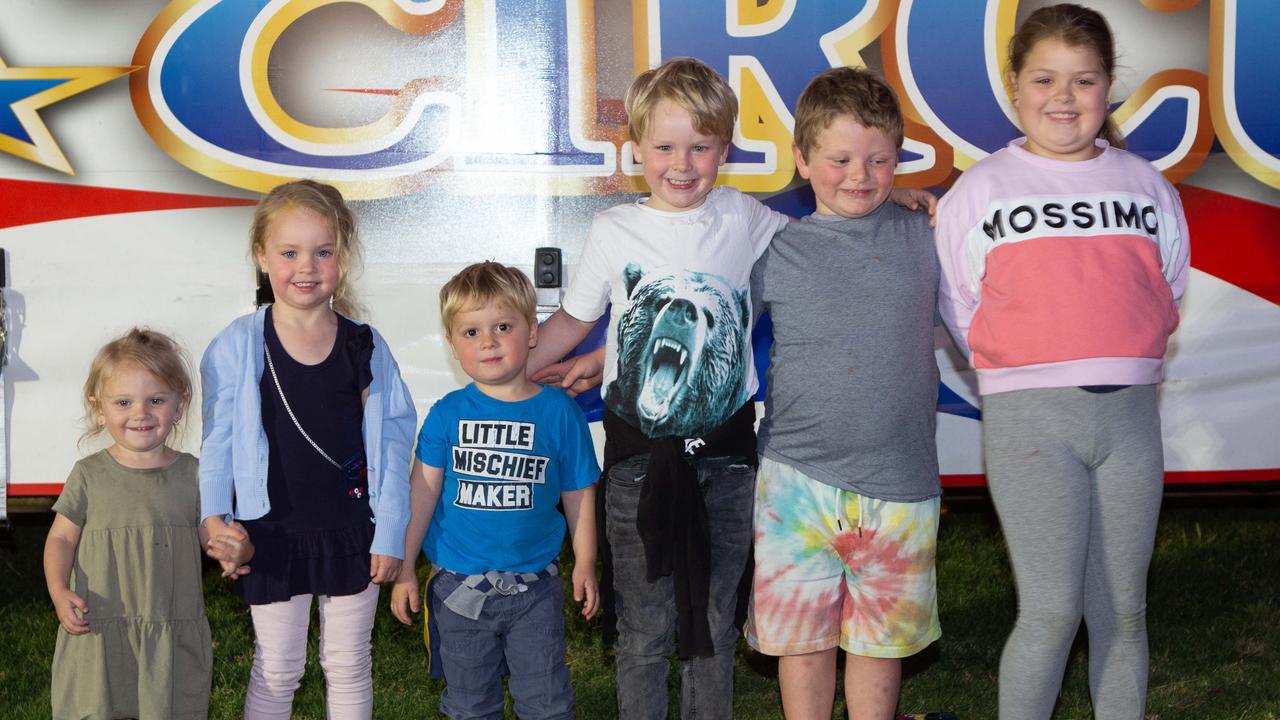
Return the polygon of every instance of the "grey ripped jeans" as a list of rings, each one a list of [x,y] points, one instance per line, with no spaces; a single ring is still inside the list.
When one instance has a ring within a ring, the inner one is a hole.
[[[624,720],[666,720],[668,656],[674,652],[676,613],[671,576],[647,583],[644,550],[636,525],[637,508],[648,457],[638,456],[621,461],[610,470],[606,500],[607,513],[606,532],[612,549],[619,635],[615,648],[619,719]],[[739,458],[708,458],[699,463],[697,475],[708,513],[711,539],[710,604],[708,618],[716,649],[715,656],[680,662],[681,718],[732,718],[733,666],[737,637],[733,623],[738,583],[743,573],[751,541],[751,523],[754,494],[754,468]]]

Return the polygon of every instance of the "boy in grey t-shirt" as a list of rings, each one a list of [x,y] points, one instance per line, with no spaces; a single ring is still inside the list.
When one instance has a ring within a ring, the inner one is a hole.
[[[785,227],[755,266],[751,283],[756,307],[770,312],[775,327],[764,418],[759,429],[760,465],[753,525],[756,560],[748,640],[761,653],[780,656],[778,673],[787,717],[830,716],[835,688],[837,647],[847,652],[844,687],[851,719],[891,717],[897,704],[901,658],[916,653],[939,637],[934,558],[940,491],[934,435],[938,374],[933,354],[933,335],[939,268],[927,216],[888,203],[904,124],[894,92],[880,79],[864,69],[836,68],[817,76],[800,96],[795,113],[795,155],[800,174],[811,182],[817,202],[817,213]]]

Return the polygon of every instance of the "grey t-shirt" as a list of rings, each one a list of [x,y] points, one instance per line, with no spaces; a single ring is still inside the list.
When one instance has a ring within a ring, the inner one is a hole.
[[[790,466],[823,483],[883,500],[918,501],[940,494],[935,437],[938,372],[933,350],[939,265],[927,215],[886,202],[870,214],[856,220],[812,215],[783,228],[754,267],[751,283],[755,307],[771,314],[774,337],[759,444],[763,455]]]

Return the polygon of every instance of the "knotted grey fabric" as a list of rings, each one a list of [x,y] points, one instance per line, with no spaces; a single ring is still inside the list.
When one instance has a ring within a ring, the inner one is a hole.
[[[535,573],[511,573],[492,570],[485,573],[466,576],[454,590],[443,601],[446,607],[463,617],[474,620],[479,618],[487,598],[499,595],[508,596],[527,591],[528,585],[539,580],[558,576],[558,563],[554,561],[544,569]]]

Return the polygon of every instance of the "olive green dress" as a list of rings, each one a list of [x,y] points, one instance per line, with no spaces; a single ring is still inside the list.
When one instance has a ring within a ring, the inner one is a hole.
[[[122,466],[104,450],[77,462],[54,509],[81,527],[70,588],[87,602],[89,633],[75,637],[59,628],[52,667],[51,709],[54,719],[109,718],[138,718],[142,720],[207,717],[212,665],[211,639],[202,594],[202,556],[197,527],[199,511],[197,459],[183,452],[165,468],[135,469]]]

